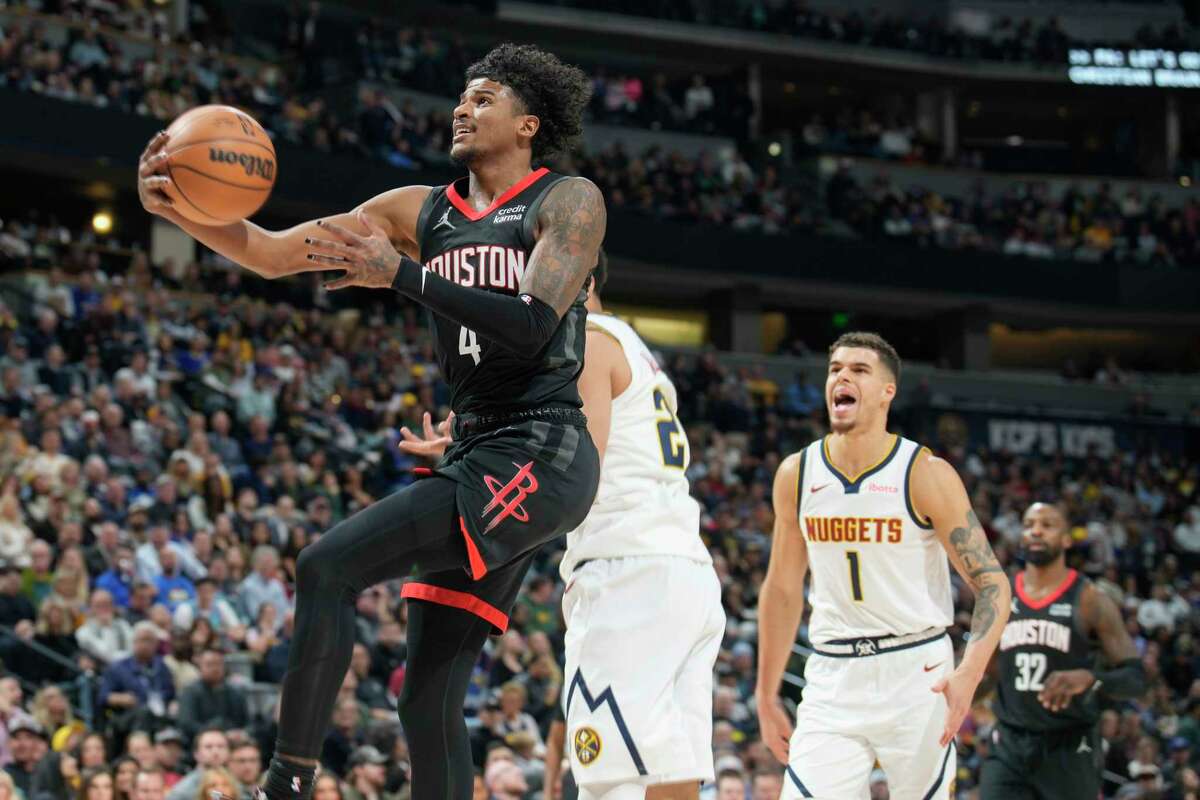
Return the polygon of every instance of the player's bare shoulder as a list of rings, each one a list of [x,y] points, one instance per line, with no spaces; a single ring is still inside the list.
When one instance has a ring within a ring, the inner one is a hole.
[[[783,503],[785,511],[789,509],[793,516],[795,515],[801,474],[801,467],[804,457],[804,450],[790,454],[780,463],[775,477],[773,494],[776,506],[776,516],[780,513],[778,506]]]

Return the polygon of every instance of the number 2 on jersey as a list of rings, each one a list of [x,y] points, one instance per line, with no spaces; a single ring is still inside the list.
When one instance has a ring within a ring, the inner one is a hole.
[[[459,355],[467,355],[471,357],[475,366],[480,363],[481,346],[478,343],[477,337],[475,332],[465,327],[461,327],[459,341]]]
[[[679,468],[685,468],[686,462],[687,445],[681,426],[670,408],[664,395],[661,390],[655,389],[653,393],[653,398],[657,414],[657,424],[664,465]]]
[[[1047,658],[1044,653],[1030,652],[1020,652],[1015,654],[1015,665],[1018,671],[1015,677],[1015,689],[1019,691],[1041,691],[1044,687],[1043,679],[1047,669]]]
[[[853,599],[857,602],[863,602],[863,597],[859,559],[859,555],[857,551],[846,551],[846,557],[849,563],[849,570]]]

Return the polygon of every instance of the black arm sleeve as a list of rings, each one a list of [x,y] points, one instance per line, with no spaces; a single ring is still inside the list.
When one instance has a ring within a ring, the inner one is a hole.
[[[512,351],[522,353],[537,353],[548,343],[558,326],[560,317],[552,306],[528,294],[512,297],[489,292],[467,289],[445,279],[406,256],[402,256],[400,267],[392,284],[392,288],[443,316]]]
[[[1143,694],[1147,688],[1147,682],[1143,664],[1140,659],[1134,658],[1125,660],[1111,669],[1094,673],[1096,679],[1095,690],[1103,696],[1120,700],[1135,698]]]

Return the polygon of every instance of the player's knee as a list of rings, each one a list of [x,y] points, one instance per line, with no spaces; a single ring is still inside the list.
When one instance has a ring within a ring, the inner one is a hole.
[[[298,592],[312,593],[320,591],[336,574],[335,561],[319,551],[316,545],[302,549],[296,563],[296,586]]]
[[[420,700],[421,693],[413,691],[411,676],[405,680],[404,686],[397,700],[397,710],[399,718],[411,745],[412,737],[412,732],[428,728],[438,721],[430,717],[431,709],[426,707]]]

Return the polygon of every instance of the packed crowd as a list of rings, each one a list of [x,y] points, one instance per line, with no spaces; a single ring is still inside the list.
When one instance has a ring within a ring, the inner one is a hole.
[[[972,33],[949,23],[940,14],[904,17],[876,7],[865,13],[852,9],[837,13],[813,9],[807,0],[739,0],[732,2],[709,0],[535,0],[545,4],[607,11],[639,16],[746,29],[845,44],[905,51],[943,58],[1035,63],[1061,65],[1066,63],[1068,48],[1078,46],[1128,45],[1169,49],[1186,49],[1191,32],[1173,24],[1158,30],[1147,23],[1133,32],[1129,42],[1083,42],[1072,40],[1054,17],[1039,24],[1031,19],[998,18],[986,33]]]
[[[413,461],[397,449],[398,429],[447,403],[427,336],[411,306],[380,305],[366,294],[337,298],[337,308],[320,307],[304,277],[268,285],[219,262],[157,265],[42,218],[10,221],[0,231],[0,270],[25,274],[23,289],[6,290],[0,313],[0,479],[0,654],[7,677],[0,681],[0,776],[28,800],[129,799],[206,800],[209,788],[237,791],[256,782],[275,742],[275,685],[284,671],[291,627],[292,577],[297,554],[332,524],[411,481]],[[1014,567],[1021,509],[1035,498],[1062,498],[1078,524],[1074,560],[1120,601],[1154,686],[1144,699],[1112,710],[1103,721],[1108,787],[1111,797],[1178,797],[1200,750],[1200,651],[1195,646],[1200,599],[1200,465],[1170,453],[1144,452],[1076,462],[1020,458],[972,449],[940,432],[928,443],[957,465],[1002,561]],[[669,359],[692,442],[690,481],[704,510],[702,533],[713,554],[730,623],[716,669],[714,757],[720,780],[704,796],[761,800],[778,796],[779,768],[757,737],[754,707],[756,604],[769,550],[771,479],[781,457],[826,432],[821,389],[802,375],[782,386],[761,370],[730,371],[711,354]],[[467,703],[482,798],[541,798],[550,723],[563,689],[557,548],[540,553],[506,635],[494,641],[477,667]],[[358,601],[358,640],[324,750],[318,800],[375,800],[404,796],[409,761],[393,705],[404,680],[406,613],[395,584],[370,589]],[[960,736],[960,797],[970,797],[992,718],[981,701]],[[902,431],[940,431],[911,408],[895,416]],[[958,641],[969,622],[969,592],[958,585]],[[1159,784],[1176,794],[1145,794]]]
[[[1200,202],[1195,197],[1175,208],[1160,194],[1145,195],[1138,187],[1117,193],[1108,183],[1089,190],[1073,186],[1056,197],[1046,182],[1014,182],[1001,196],[991,195],[981,181],[966,197],[948,197],[921,186],[899,186],[882,172],[864,184],[843,165],[825,186],[828,215],[861,236],[885,241],[951,249],[984,250],[1037,259],[1071,259],[1090,262],[1119,262],[1194,267],[1200,264]]]
[[[987,250],[1032,258],[1190,265],[1200,264],[1200,200],[1172,209],[1162,197],[1072,190],[1056,199],[1042,183],[1015,184],[1000,197],[988,194],[982,183],[966,197],[945,197],[919,186],[898,186],[883,175],[862,186],[846,169],[838,170],[822,192],[797,178],[785,183],[772,162],[752,166],[735,147],[691,157],[654,147],[633,155],[618,142],[602,150],[565,159],[558,167],[591,177],[605,192],[610,205],[657,217],[727,225],[739,230],[772,234],[817,232],[955,249]],[[57,45],[42,21],[0,24],[0,85],[168,120],[199,103],[234,104],[251,110],[277,137],[319,150],[380,158],[397,167],[448,169],[449,110],[420,113],[410,99],[397,106],[382,90],[361,89],[354,119],[341,118],[318,96],[306,101],[277,65],[247,70],[213,53],[188,54],[162,49],[145,58],[132,59],[110,37],[89,28],[71,30],[69,38]],[[648,87],[635,77],[599,73],[595,79],[593,103],[597,118],[658,123],[667,117],[698,125],[720,106],[705,78],[697,74],[683,96],[667,91],[665,76],[656,75]],[[908,120],[847,111],[828,121],[815,114],[803,127],[798,141],[803,151],[858,154],[912,162],[925,160],[928,151]],[[388,50],[365,33],[364,68],[404,81],[433,82],[442,90],[467,61],[461,46],[402,29]],[[309,31],[302,18],[294,29]]]

